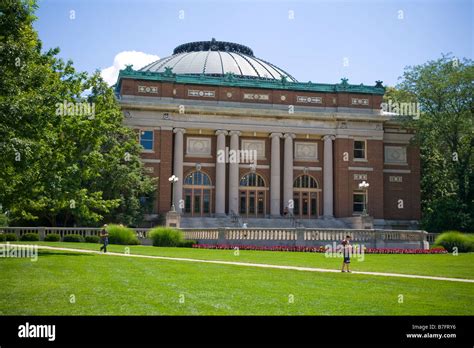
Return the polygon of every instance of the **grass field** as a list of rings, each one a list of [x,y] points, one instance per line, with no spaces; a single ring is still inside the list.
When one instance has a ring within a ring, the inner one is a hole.
[[[398,278],[340,273],[322,273],[185,262],[40,250],[38,261],[33,263],[28,259],[0,258],[0,315],[7,315],[474,315],[474,284],[434,280]],[[462,254],[458,256],[446,255],[365,255],[364,262],[352,261],[353,269],[359,270],[453,277],[474,279],[473,264],[474,254]],[[130,253],[139,254],[286,265],[339,269],[341,259],[327,258],[323,254],[279,252],[243,251],[236,257],[233,250],[213,250],[130,246]],[[99,249],[97,244],[38,242],[45,245],[90,249]],[[124,246],[112,245],[110,251],[124,252]],[[399,303],[401,294],[404,302]]]

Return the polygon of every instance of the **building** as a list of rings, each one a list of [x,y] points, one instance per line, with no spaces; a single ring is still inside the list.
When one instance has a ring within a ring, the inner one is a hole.
[[[128,125],[137,131],[143,150],[142,158],[151,175],[159,178],[154,213],[163,214],[169,211],[174,196],[175,208],[185,217],[215,217],[237,215],[247,218],[280,218],[291,214],[303,221],[342,221],[353,224],[361,216],[370,215],[376,227],[395,228],[413,228],[420,217],[420,161],[418,148],[409,143],[413,135],[393,120],[393,116],[380,110],[385,89],[379,80],[372,86],[350,84],[344,78],[337,84],[299,82],[288,73],[271,63],[255,56],[250,48],[242,45],[214,40],[188,43],[177,47],[172,55],[134,71],[130,65],[120,71],[116,91]],[[219,159],[218,154],[236,153],[235,150],[250,150],[258,155],[256,163],[236,163],[225,156]],[[173,175],[179,178],[173,186],[168,179]],[[363,182],[370,184],[367,188],[359,186]]]

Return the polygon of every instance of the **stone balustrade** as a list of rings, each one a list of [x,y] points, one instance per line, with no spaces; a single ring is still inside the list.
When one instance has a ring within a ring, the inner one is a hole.
[[[94,235],[99,236],[101,228],[87,227],[0,227],[0,233],[14,233],[19,238],[23,235],[27,233],[38,233],[40,240],[43,240],[46,235],[50,234],[57,234],[61,236],[61,238],[67,235],[75,234],[84,237]],[[134,229],[139,239],[148,239],[148,229],[138,228]]]
[[[323,246],[334,242],[339,243],[347,235],[351,235],[353,244],[362,244],[369,248],[405,248],[409,249],[422,248],[427,248],[429,239],[434,239],[431,235],[424,231],[418,230],[407,231],[403,230],[327,229],[293,228],[203,228],[201,229],[182,229],[185,239],[194,240],[202,244],[221,244],[244,245],[273,246],[279,245],[284,246]],[[15,233],[18,238],[27,233],[38,233],[41,241],[46,235],[54,233],[63,237],[69,234],[78,234],[84,237],[90,235],[99,235],[101,228],[75,227],[0,227],[0,233]],[[136,227],[135,231],[142,244],[147,245],[151,244],[148,233],[149,229]]]

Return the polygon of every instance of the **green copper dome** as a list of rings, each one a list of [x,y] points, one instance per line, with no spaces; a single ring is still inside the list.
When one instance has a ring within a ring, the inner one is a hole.
[[[266,80],[281,80],[283,76],[290,82],[297,82],[297,80],[280,68],[268,62],[254,56],[253,52],[249,47],[235,43],[213,40],[207,41],[192,42],[180,45],[174,49],[173,55],[163,58],[144,67],[139,71],[148,72],[165,72],[165,68],[172,68],[172,72],[178,75],[191,75],[224,76],[231,72],[235,77],[242,78]]]

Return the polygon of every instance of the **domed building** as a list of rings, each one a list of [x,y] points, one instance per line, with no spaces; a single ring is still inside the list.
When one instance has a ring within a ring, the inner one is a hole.
[[[174,209],[181,215],[181,226],[224,226],[232,221],[245,221],[251,226],[285,226],[290,223],[308,227],[372,227],[405,229],[415,227],[420,217],[420,163],[418,149],[409,143],[413,134],[402,128],[393,117],[380,111],[385,91],[380,80],[370,86],[349,83],[345,78],[334,84],[299,82],[283,68],[256,56],[251,48],[240,44],[213,40],[185,43],[175,48],[172,54],[137,70],[130,66],[120,72],[115,89],[128,126],[136,130],[142,148],[142,158],[150,175],[158,178],[154,215],[163,215]]]
[[[141,69],[139,71],[159,72],[164,73],[168,67],[172,69],[173,73],[183,75],[201,75],[218,77],[222,77],[229,73],[238,78],[266,80],[279,80],[285,78],[292,82],[297,82],[293,77],[281,69],[274,65],[261,59],[255,57],[251,49],[243,45],[227,42],[213,41],[195,42],[187,43],[179,46],[174,50],[173,55],[156,61]]]

